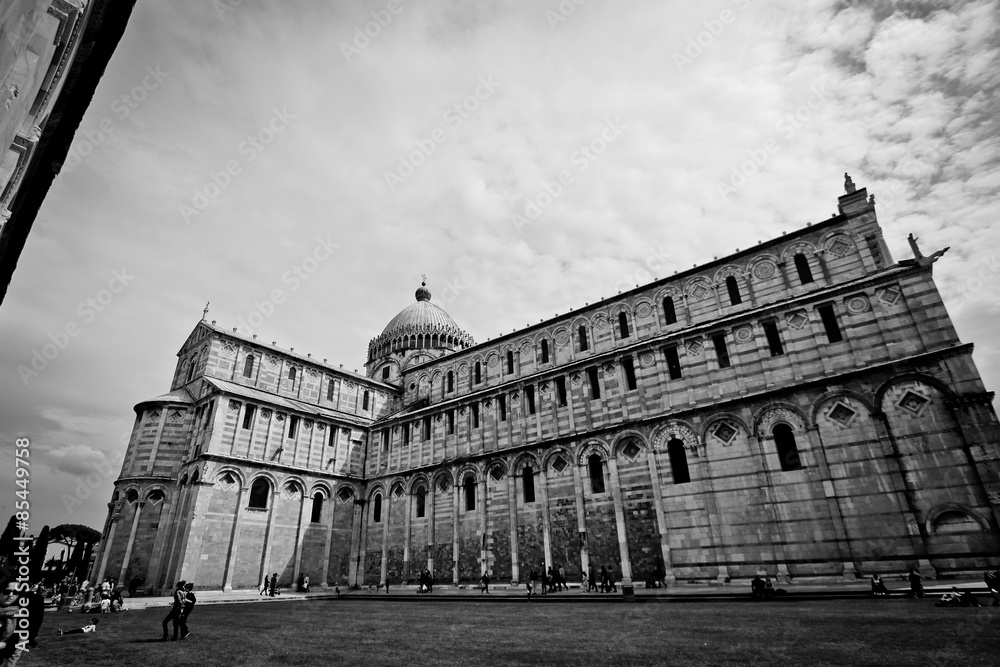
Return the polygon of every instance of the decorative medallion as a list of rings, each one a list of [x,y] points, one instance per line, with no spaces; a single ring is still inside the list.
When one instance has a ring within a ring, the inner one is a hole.
[[[631,461],[634,461],[641,452],[641,448],[633,441],[629,440],[626,446],[622,449],[622,453],[625,457]]]
[[[652,367],[655,363],[655,355],[649,352],[644,352],[639,357],[639,363],[642,368],[647,368]]]
[[[499,356],[495,353],[491,353],[487,359],[487,366],[490,368],[494,368],[498,365],[499,361]]]
[[[640,318],[645,318],[649,317],[652,313],[652,306],[646,302],[642,302],[636,306],[635,315]]]
[[[699,356],[703,348],[703,343],[702,339],[696,338],[689,339],[684,343],[687,353],[692,356]]]
[[[802,309],[788,314],[787,317],[787,322],[790,327],[798,330],[803,328],[808,322],[808,317]]]
[[[567,346],[570,342],[570,338],[569,334],[565,330],[561,330],[555,334],[555,341],[558,347],[563,347]]]
[[[696,300],[700,300],[708,294],[709,288],[707,281],[703,280],[698,280],[688,285],[687,290],[689,295]]]
[[[183,420],[183,416],[181,412],[176,410],[172,410],[168,415],[168,421],[172,423],[176,423]]]
[[[228,491],[236,484],[236,480],[231,472],[225,472],[219,479],[219,484],[223,491]]]
[[[468,363],[463,363],[459,365],[458,371],[460,375],[464,375],[468,373],[469,371],[469,367]]]
[[[502,466],[495,466],[490,470],[490,475],[494,481],[498,482],[502,479],[504,475],[504,471]]]
[[[229,342],[225,342],[222,346],[221,351],[221,356],[228,358],[235,358],[236,354],[236,348],[233,344]]]
[[[519,392],[515,390],[515,391],[511,392],[510,395],[510,399],[512,404],[515,404],[519,402]]]
[[[320,432],[324,432],[326,428],[325,424],[321,423],[320,422],[317,426],[317,431]]]
[[[464,416],[466,413],[466,406],[462,406],[458,409],[459,415],[460,415]]]
[[[356,389],[356,384],[350,380],[345,380],[343,384],[344,389],[349,392],[353,393]]]
[[[159,420],[160,416],[160,412],[154,410],[148,414],[146,425],[155,424]],[[234,402],[230,401],[230,411],[234,411],[232,406]],[[240,405],[237,401],[235,411],[238,411]]]
[[[550,466],[557,475],[561,474],[567,467],[568,463],[561,454],[555,457],[551,462]]]
[[[580,385],[582,381],[582,375],[578,372],[573,372],[570,376],[571,383],[576,386]]]
[[[311,430],[313,427],[313,423],[311,420],[307,420],[304,422],[304,426],[305,430]]]
[[[603,368],[605,373],[609,374],[614,372],[616,367],[615,366],[614,362],[609,362],[605,364]]]
[[[743,344],[751,342],[754,338],[753,328],[749,325],[742,325],[734,328],[734,337],[737,342]]]
[[[231,370],[232,366],[232,362],[231,361],[223,359],[219,361],[219,366],[220,370],[226,371]]]
[[[713,430],[712,434],[726,446],[730,446],[738,432],[732,425],[725,421],[721,421]]]
[[[549,384],[546,380],[538,384],[540,395],[545,396],[549,393]]]
[[[260,415],[262,420],[267,420],[271,418],[272,414],[271,410],[265,409],[261,411]]]
[[[520,344],[520,348],[521,354],[527,355],[533,350],[534,344],[529,340],[523,340]]]
[[[844,401],[837,401],[827,414],[828,418],[843,427],[849,427],[858,413]]]
[[[895,306],[900,300],[902,296],[902,292],[898,285],[893,285],[888,287],[880,289],[877,293],[878,299],[882,302],[888,305]]]
[[[273,369],[277,367],[279,363],[279,359],[271,355],[267,355],[265,358],[268,368]]]
[[[443,421],[443,413],[438,413],[435,418],[435,420],[438,424],[439,423]]]
[[[317,371],[311,368],[310,368],[306,370],[307,376],[312,379],[317,379],[318,375]]]
[[[228,408],[229,412],[238,412],[241,408],[241,402],[230,399]]]
[[[493,403],[493,402],[492,398],[488,397],[489,398],[486,398],[484,402],[484,406],[487,408],[491,408]]]
[[[403,491],[401,485],[397,484],[392,491],[392,495],[393,499],[398,500],[402,499],[403,495]]]
[[[337,496],[341,501],[342,503],[346,503],[350,502],[353,498],[353,493],[350,488],[343,487],[338,492]]]
[[[285,421],[286,415],[282,413],[278,413],[276,416],[276,419],[278,423],[282,423]]]
[[[871,305],[868,296],[860,293],[859,295],[848,297],[845,301],[845,306],[849,313],[856,315],[871,311]]]
[[[930,403],[929,399],[921,395],[910,389],[908,389],[897,403],[899,407],[916,416],[920,416],[926,406]]]
[[[450,486],[450,483],[448,479],[443,476],[438,483],[438,489],[443,493],[447,492]]]
[[[854,247],[850,240],[843,236],[837,236],[828,240],[825,247],[830,254],[839,258],[844,257],[854,249]]]
[[[776,267],[775,263],[769,260],[761,261],[756,264],[753,269],[753,276],[762,280],[770,279],[776,273]]]
[[[608,325],[608,320],[607,316],[603,313],[599,313],[593,317],[593,326],[599,329],[605,329]]]

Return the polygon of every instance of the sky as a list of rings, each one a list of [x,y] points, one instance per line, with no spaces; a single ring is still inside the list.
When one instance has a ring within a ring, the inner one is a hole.
[[[29,237],[0,314],[0,442],[30,439],[32,532],[66,522],[101,528],[139,402],[168,391],[178,351],[210,300],[209,320],[362,372],[369,341],[412,299],[424,273],[435,302],[480,342],[832,216],[847,173],[875,197],[879,220],[895,260],[909,258],[908,233],[919,237],[924,254],[950,247],[933,272],[962,340],[976,343],[974,358],[989,390],[1000,388],[1000,255],[1000,107],[1000,2],[777,0],[662,1],[576,0],[388,1],[140,0]],[[14,512],[13,447],[0,448],[0,516]]]

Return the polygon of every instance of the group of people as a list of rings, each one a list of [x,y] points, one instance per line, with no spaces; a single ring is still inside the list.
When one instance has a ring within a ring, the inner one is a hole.
[[[593,567],[590,568],[589,577],[584,573],[585,590],[588,592],[592,591],[602,593],[609,593],[618,591],[613,568],[606,566],[602,566],[598,577],[596,575]]]
[[[194,591],[194,583],[182,580],[177,582],[174,592],[170,611],[162,623],[163,632],[162,641],[168,641],[168,625],[173,622],[173,640],[184,640],[191,634],[187,626],[187,621],[197,601]]]
[[[771,599],[777,593],[769,576],[761,577],[758,573],[751,581],[751,593],[752,599],[760,601]]]
[[[37,637],[44,617],[44,599],[40,583],[24,591],[13,581],[7,581],[0,592],[0,667],[14,667],[25,647],[25,643],[33,649],[37,644]],[[26,640],[19,632],[17,615],[22,607],[20,599],[27,596],[28,623]]]
[[[424,570],[419,576],[417,593],[431,593],[433,589],[433,579],[429,570]]]
[[[279,593],[277,584],[278,574],[274,572],[269,578],[265,576],[263,584],[258,595],[273,597]]]

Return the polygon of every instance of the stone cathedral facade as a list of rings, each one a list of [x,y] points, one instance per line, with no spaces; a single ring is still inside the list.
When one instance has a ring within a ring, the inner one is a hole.
[[[625,585],[650,580],[712,582],[752,576],[761,569],[780,579],[902,573],[912,566],[938,576],[1000,565],[1000,427],[972,359],[972,345],[959,341],[931,276],[940,252],[925,258],[912,238],[913,259],[892,260],[876,218],[874,199],[848,181],[835,217],[479,345],[436,305],[425,286],[370,344],[365,376],[202,320],[182,347],[169,392],[136,405],[136,421],[109,512],[93,576],[128,580],[141,575],[147,589],[163,589],[183,578],[205,588],[249,589],[274,571],[285,586],[307,573],[314,586],[403,583],[429,569],[438,583],[470,583],[487,571],[495,581],[524,582],[530,569],[560,564],[578,582],[582,569],[610,566]]]

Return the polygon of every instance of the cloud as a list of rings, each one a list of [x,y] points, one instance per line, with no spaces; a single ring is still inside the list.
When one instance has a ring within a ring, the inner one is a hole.
[[[106,454],[88,445],[67,445],[52,449],[46,453],[45,459],[54,471],[63,472],[71,475],[84,477],[103,469],[107,469],[111,464],[110,460]]]

